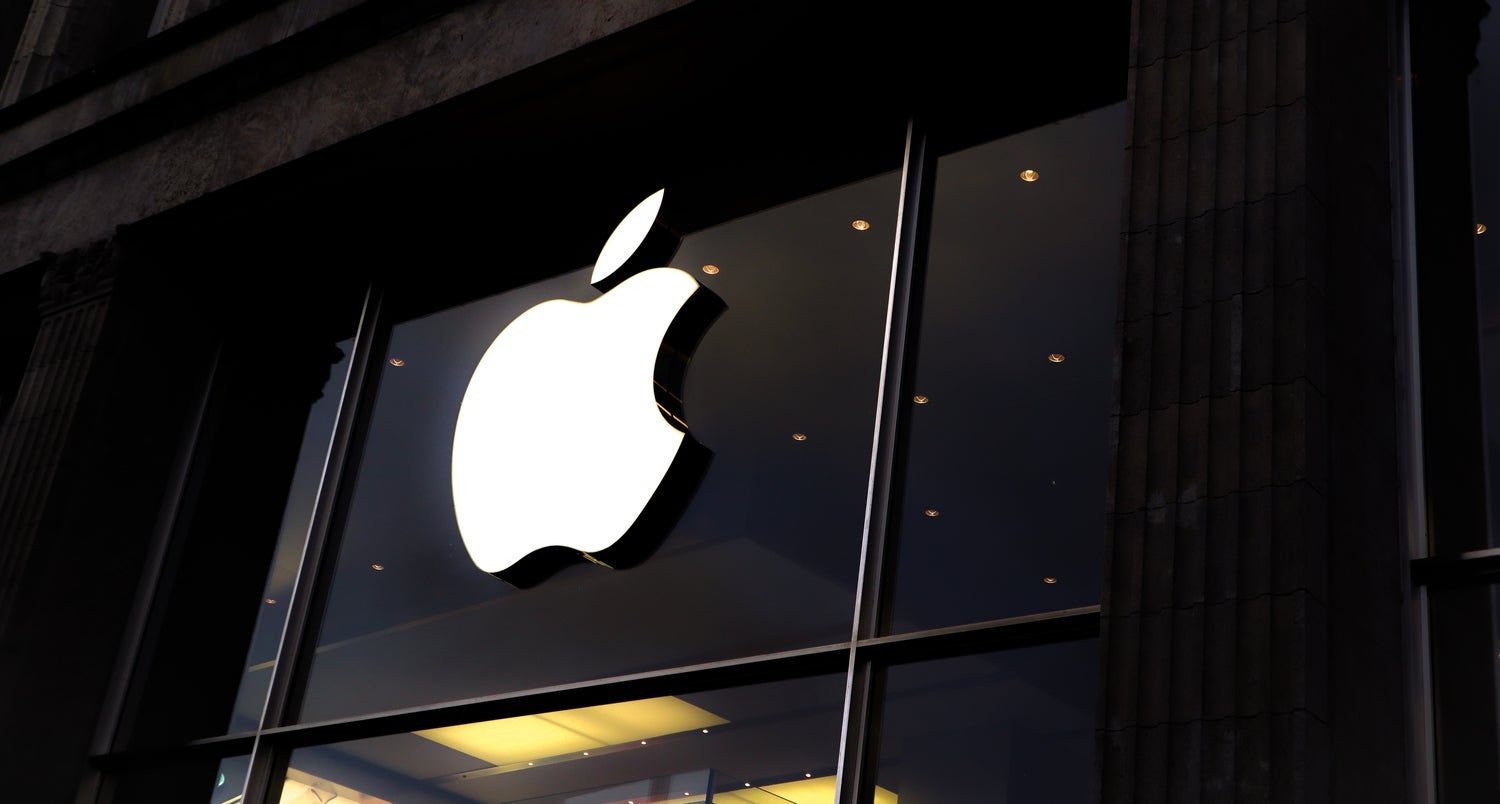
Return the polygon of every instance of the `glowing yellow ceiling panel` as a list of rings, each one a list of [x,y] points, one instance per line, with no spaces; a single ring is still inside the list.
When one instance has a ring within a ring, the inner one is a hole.
[[[419,731],[415,734],[497,766],[503,766],[569,754],[725,724],[727,720],[678,698],[668,696],[649,699]]]

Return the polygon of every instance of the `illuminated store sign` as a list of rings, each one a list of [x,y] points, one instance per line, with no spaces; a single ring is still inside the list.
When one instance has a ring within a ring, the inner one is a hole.
[[[463,542],[476,566],[518,586],[532,586],[565,563],[580,558],[616,568],[640,562],[662,539],[706,469],[709,453],[688,435],[681,403],[681,384],[688,359],[724,303],[684,271],[664,266],[681,239],[658,221],[665,191],[657,191],[628,214],[604,244],[590,282],[606,295],[586,305],[556,298],[525,311],[500,333],[477,364],[464,396],[456,424],[452,465],[453,502]]]

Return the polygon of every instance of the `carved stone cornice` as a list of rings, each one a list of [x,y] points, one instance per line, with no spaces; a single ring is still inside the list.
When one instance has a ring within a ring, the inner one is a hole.
[[[114,288],[120,251],[117,241],[112,238],[95,242],[86,247],[59,254],[47,252],[43,254],[44,271],[40,286],[38,309],[41,316],[46,317],[110,294]]]

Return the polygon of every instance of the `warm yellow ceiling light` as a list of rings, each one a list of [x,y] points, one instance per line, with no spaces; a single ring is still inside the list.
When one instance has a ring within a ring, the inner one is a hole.
[[[1030,169],[1025,169],[1019,175],[1022,180],[1028,182],[1036,182],[1039,178],[1039,174],[1037,171]]]
[[[829,776],[770,785],[748,789],[738,789],[715,793],[713,797],[714,804],[799,804],[835,804],[837,797],[836,776]],[[875,804],[897,804],[897,794],[877,785],[874,798]],[[705,799],[700,796],[683,804],[697,804]]]
[[[678,698],[663,697],[419,731],[414,734],[497,766],[518,765],[545,758],[566,755],[578,756],[584,751],[725,724],[727,720]]]
[[[387,800],[363,793],[293,768],[288,770],[286,779],[282,788],[279,804],[323,804],[332,801],[336,804],[391,804]]]
[[[1484,234],[1487,230],[1487,226],[1483,223],[1477,223],[1475,227],[1475,234]]]
[[[857,219],[851,222],[851,227],[859,231],[865,231],[869,230],[871,225],[868,221],[861,219]]]

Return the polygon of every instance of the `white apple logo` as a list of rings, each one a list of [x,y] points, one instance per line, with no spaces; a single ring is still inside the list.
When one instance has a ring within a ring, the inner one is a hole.
[[[665,535],[706,468],[709,452],[687,435],[681,407],[680,381],[697,341],[724,305],[690,275],[676,268],[642,266],[667,262],[681,238],[656,222],[665,193],[658,190],[625,216],[602,248],[590,281],[607,294],[587,305],[555,298],[532,307],[503,329],[479,361],[462,400],[455,429],[452,465],[453,506],[464,545],[476,566],[517,586],[532,586],[570,560],[584,559],[609,566],[627,566],[645,557]]]

